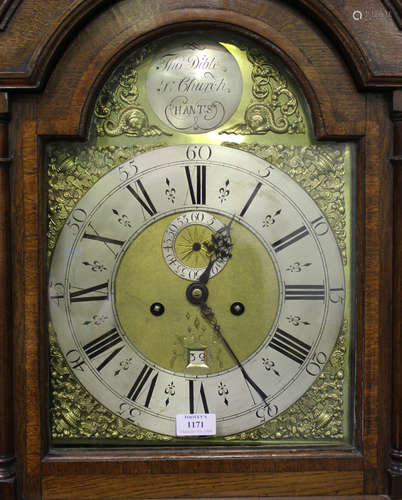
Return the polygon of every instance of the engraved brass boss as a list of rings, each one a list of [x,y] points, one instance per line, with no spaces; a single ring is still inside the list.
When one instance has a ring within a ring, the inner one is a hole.
[[[148,71],[146,87],[149,101],[153,110],[160,119],[170,127],[178,131],[197,134],[216,129],[228,120],[236,110],[240,102],[242,91],[242,76],[236,59],[222,43],[211,41],[201,43],[190,37],[186,37],[166,46],[155,55]]]

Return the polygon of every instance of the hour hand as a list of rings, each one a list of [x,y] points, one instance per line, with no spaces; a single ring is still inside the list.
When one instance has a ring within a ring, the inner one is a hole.
[[[205,285],[208,282],[212,268],[214,264],[217,259],[212,259],[212,256],[206,268],[197,281]]]
[[[207,250],[211,257],[212,262],[229,258],[232,256],[231,251],[233,245],[230,234],[232,225],[235,215],[233,215],[229,223],[220,228],[216,233],[212,234],[211,241],[202,243]],[[213,260],[212,256],[216,256]],[[207,270],[210,272],[207,267],[206,272]]]
[[[203,244],[210,255],[210,260],[204,271],[199,278],[197,282],[204,285],[208,282],[213,266],[217,260],[231,257],[231,249],[233,245],[230,236],[231,226],[234,219],[234,214],[229,223],[221,228],[213,235],[212,233],[211,242],[204,242]]]
[[[215,241],[216,245],[216,250],[215,255],[216,253],[217,258],[230,258],[232,254],[231,253],[231,249],[233,245],[230,234],[231,232],[231,228],[235,215],[234,213],[231,219],[228,224],[224,225],[223,227],[219,229],[213,237]]]

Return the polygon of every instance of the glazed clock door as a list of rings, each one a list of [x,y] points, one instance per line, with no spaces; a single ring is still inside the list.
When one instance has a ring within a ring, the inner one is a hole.
[[[256,427],[283,412],[309,388],[329,359],[343,322],[345,282],[340,252],[327,220],[312,199],[280,169],[250,154],[225,147],[194,144],[164,148],[140,155],[113,169],[99,180],[74,207],[57,241],[50,272],[50,317],[66,360],[73,373],[95,398],[116,414],[152,431],[175,436],[177,414],[214,413],[217,419],[217,435],[229,435]],[[197,334],[189,332],[188,325],[193,318],[200,323]]]
[[[355,2],[254,0],[250,2],[134,0],[32,3],[5,2],[0,11],[0,109],[0,194],[0,224],[6,236],[1,242],[0,276],[12,291],[5,299],[0,291],[1,308],[12,311],[12,321],[2,314],[0,329],[0,482],[6,499],[51,500],[122,500],[130,498],[318,497],[400,494],[402,481],[400,433],[400,281],[399,180],[401,133],[400,15],[393,0],[372,0],[365,10]]]
[[[51,379],[52,435],[57,447],[81,441],[97,445],[128,440],[134,447],[149,442],[185,447],[187,441],[176,434],[179,415],[212,415],[216,420],[216,435],[193,437],[199,446],[228,444],[235,440],[248,445],[295,443],[352,445],[351,426],[354,411],[349,401],[355,381],[348,361],[356,338],[353,329],[352,232],[354,148],[351,143],[315,145],[311,138],[311,124],[300,91],[282,63],[261,45],[230,32],[202,31],[172,35],[139,48],[119,64],[101,89],[94,108],[89,141],[81,146],[54,142],[47,146],[49,209],[49,259],[48,292],[51,370],[66,376],[67,386]],[[66,411],[76,425],[66,429]],[[98,431],[108,422],[107,431]]]

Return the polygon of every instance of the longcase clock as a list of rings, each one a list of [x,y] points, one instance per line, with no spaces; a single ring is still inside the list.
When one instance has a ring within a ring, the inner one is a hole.
[[[400,11],[396,3],[375,1],[364,9],[356,3],[264,1],[249,2],[151,2],[126,0],[115,2],[90,1],[55,6],[46,1],[35,9],[28,1],[4,3],[0,11],[0,39],[5,55],[0,67],[0,141],[2,224],[2,280],[1,367],[0,485],[4,498],[83,499],[340,496],[371,498],[402,495],[400,430],[400,177],[402,93]]]

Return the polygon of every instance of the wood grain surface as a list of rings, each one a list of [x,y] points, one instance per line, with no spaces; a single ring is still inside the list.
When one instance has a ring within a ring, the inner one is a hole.
[[[0,285],[0,407],[0,484],[4,484],[3,491],[4,500],[10,500],[14,497],[15,491],[14,454],[14,422],[12,379],[13,368],[12,345],[12,332],[11,287],[11,278],[10,267],[11,263],[10,250],[10,232],[11,228],[10,219],[10,199],[9,170],[11,162],[8,145],[9,140],[8,133],[8,125],[10,118],[7,93],[0,93]]]
[[[193,496],[197,498],[210,497],[223,497],[230,496],[234,497],[249,496],[297,496],[301,491],[308,495],[324,495],[336,493],[340,495],[353,495],[361,492],[363,485],[363,477],[361,472],[343,472],[329,471],[309,474],[308,484],[304,473],[251,474],[204,474],[200,473],[190,474],[177,474],[125,476],[112,476],[108,477],[92,475],[88,476],[53,476],[45,477],[42,484],[44,500],[96,500],[100,498],[104,500],[121,500],[129,498],[167,498],[177,496]]]
[[[140,498],[294,497],[300,495],[376,499],[381,494],[402,495],[402,469],[397,461],[402,448],[402,359],[400,318],[402,178],[401,169],[402,127],[399,113],[391,120],[388,88],[402,87],[402,37],[393,16],[387,14],[387,1],[367,0],[364,9],[358,0],[298,0],[290,1],[268,0],[156,0],[86,1],[22,0],[0,34],[0,277],[2,284],[0,299],[0,351],[0,495],[9,500],[14,494],[12,459],[16,454],[17,497],[29,500],[96,500]],[[230,29],[259,40],[285,62],[300,84],[310,105],[315,132],[319,140],[355,141],[357,153],[356,192],[357,337],[355,355],[356,372],[354,449],[344,450],[221,450],[138,450],[135,454],[127,450],[49,450],[47,404],[47,359],[45,285],[46,281],[45,248],[46,214],[44,147],[47,140],[85,138],[90,112],[99,89],[115,63],[136,46],[161,34],[196,27]],[[394,93],[394,113],[402,112],[401,91]],[[352,14],[361,9],[366,21],[358,23]],[[393,465],[388,478],[391,445],[393,449]]]
[[[265,1],[251,0],[247,2],[243,0],[183,0],[179,2],[172,0],[140,0],[132,3],[139,13],[142,9],[142,4],[146,4],[151,18],[162,8],[166,6],[167,10],[194,8],[200,9],[206,14],[209,9],[214,8],[227,12],[243,13],[254,19],[270,18],[274,4],[293,5],[299,10],[299,15],[314,19],[314,31],[321,31],[321,36],[328,36],[335,40],[362,87],[383,87],[400,85],[400,59],[397,55],[402,53],[402,43],[397,22],[400,18],[400,9],[398,0],[367,0],[362,4],[361,0],[299,0]],[[0,60],[0,72],[3,88],[42,88],[51,69],[60,53],[67,47],[72,36],[90,19],[113,4],[122,3],[115,0],[65,0],[61,2],[57,0],[22,0],[19,5],[17,0],[4,0],[4,13],[12,14],[11,20],[7,19],[3,45],[7,43],[7,50]],[[364,17],[361,22],[355,20],[353,13],[361,10]],[[278,19],[282,24],[286,27],[286,19]]]
[[[390,468],[391,490],[395,498],[402,498],[402,341],[402,223],[402,90],[394,91],[393,100],[393,111],[392,116],[394,123],[394,130],[393,153],[391,160],[394,168],[394,199],[394,218],[393,222],[394,234],[394,250],[393,261],[394,265],[393,276],[393,290],[394,294],[393,307],[393,372],[392,405],[393,420],[392,425],[392,450],[391,454],[392,460]]]

